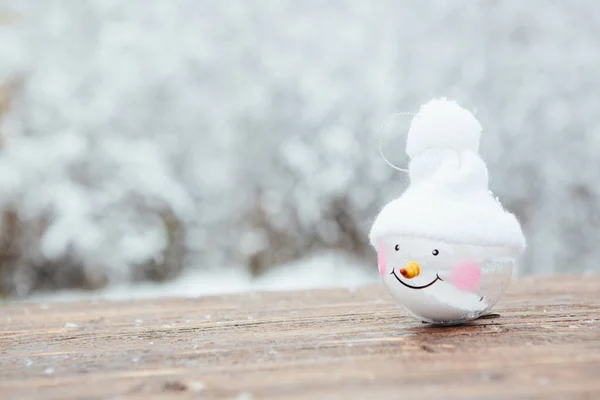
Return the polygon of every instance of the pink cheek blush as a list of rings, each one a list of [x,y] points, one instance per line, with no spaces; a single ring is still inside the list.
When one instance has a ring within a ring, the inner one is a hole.
[[[451,281],[454,286],[458,289],[464,291],[471,292],[476,290],[479,286],[481,279],[482,272],[480,267],[476,264],[471,262],[466,262],[458,265],[452,270],[451,277]]]
[[[387,264],[387,258],[386,253],[385,246],[382,242],[379,246],[378,251],[378,264],[380,277],[382,277],[386,274]]]

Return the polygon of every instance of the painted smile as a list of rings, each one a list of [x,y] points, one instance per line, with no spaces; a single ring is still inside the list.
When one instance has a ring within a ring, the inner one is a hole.
[[[411,289],[424,289],[432,285],[439,280],[443,281],[439,276],[436,272],[436,277],[434,280],[427,284],[420,286],[413,286],[406,283],[399,278],[396,274],[394,269],[393,268],[391,273],[396,279],[399,282],[403,285]]]

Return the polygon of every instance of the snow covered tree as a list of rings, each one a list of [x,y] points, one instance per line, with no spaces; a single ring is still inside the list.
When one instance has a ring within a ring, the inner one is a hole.
[[[158,2],[105,0],[63,1],[15,0],[6,2],[20,17],[16,23],[0,27],[0,81],[20,75],[23,82],[0,126],[5,141],[0,154],[0,207],[5,227],[20,233],[9,235],[10,274],[3,274],[5,290],[23,295],[44,287],[97,287],[113,282],[173,278],[183,268],[250,269],[257,274],[310,253],[334,250],[350,254],[376,273],[373,254],[367,244],[367,230],[379,208],[405,188],[405,176],[386,166],[377,153],[377,135],[382,124],[396,111],[416,111],[423,102],[443,94],[476,111],[485,133],[480,149],[490,169],[490,187],[521,220],[530,243],[520,273],[596,270],[599,208],[595,162],[600,146],[597,133],[600,127],[595,108],[600,87],[597,77],[600,61],[593,50],[600,45],[600,6],[593,2],[552,2],[392,1],[209,1],[182,0]],[[385,148],[393,162],[404,164],[402,142],[409,120],[400,120],[386,133]]]

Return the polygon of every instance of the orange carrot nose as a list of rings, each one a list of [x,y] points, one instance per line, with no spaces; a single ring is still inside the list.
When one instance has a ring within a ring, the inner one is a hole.
[[[412,279],[420,274],[420,265],[415,262],[409,262],[405,267],[400,269],[400,272],[402,276],[408,279]]]

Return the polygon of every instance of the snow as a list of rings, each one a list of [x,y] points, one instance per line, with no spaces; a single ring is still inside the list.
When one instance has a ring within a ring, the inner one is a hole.
[[[235,399],[238,400],[251,400],[254,398],[251,393],[247,392],[239,392]]]
[[[220,271],[190,270],[180,277],[169,282],[163,283],[114,284],[104,289],[93,292],[70,290],[36,294],[29,297],[25,301],[41,302],[56,301],[70,301],[86,299],[99,299],[122,300],[141,298],[168,297],[193,297],[211,295],[241,293],[251,291],[271,291],[339,287],[351,289],[379,281],[376,269],[372,270],[342,254],[334,253],[322,253],[322,254],[286,264],[266,273],[258,278],[254,278],[247,272],[234,270]],[[136,325],[141,325],[143,320],[135,320]],[[204,319],[211,319],[211,315],[205,314]]]
[[[5,0],[0,10],[0,236],[3,250],[1,291],[22,297],[45,290],[84,287],[108,294],[125,293],[134,285],[145,296],[179,289],[191,295],[245,290],[336,285],[344,275],[342,265],[328,267],[327,253],[338,252],[363,266],[347,270],[352,282],[367,281],[375,271],[375,254],[368,246],[367,231],[381,207],[404,191],[407,177],[387,166],[378,154],[377,138],[381,125],[396,112],[417,112],[420,104],[443,95],[474,111],[482,126],[481,153],[491,173],[490,190],[521,220],[529,246],[517,273],[598,272],[600,207],[597,160],[600,149],[599,82],[600,6],[594,2],[529,2],[413,1],[247,2],[242,0],[158,2],[149,8],[146,1],[91,0],[84,2]],[[404,143],[407,127],[387,128],[384,152],[395,165],[406,166]],[[10,112],[2,112],[2,82],[16,81]],[[324,256],[325,264],[303,268],[303,259]],[[184,283],[193,276],[195,285]]]

